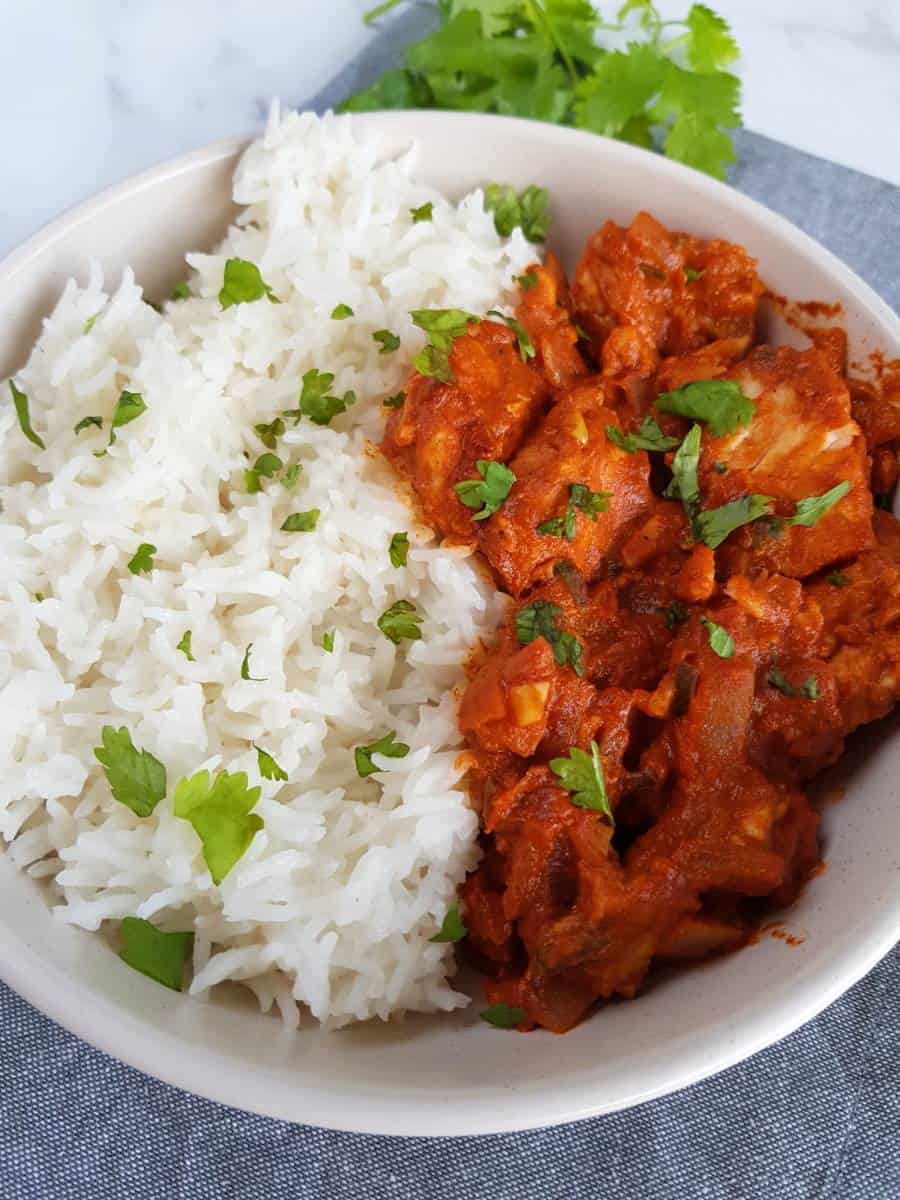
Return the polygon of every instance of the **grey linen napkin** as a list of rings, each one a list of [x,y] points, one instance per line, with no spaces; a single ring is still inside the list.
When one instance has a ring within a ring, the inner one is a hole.
[[[849,1200],[896,1200],[900,1195],[900,951],[895,950],[861,982],[812,1022],[775,1046],[701,1084],[635,1109],[563,1127],[526,1133],[440,1140],[401,1139],[334,1133],[253,1116],[188,1095],[118,1063],[58,1027],[0,984],[0,1200],[407,1200]],[[900,299],[900,189],[744,131],[733,181],[738,188],[787,216],[845,260],[895,307]],[[420,35],[433,18],[413,7],[306,106],[324,110],[397,60],[397,47]]]

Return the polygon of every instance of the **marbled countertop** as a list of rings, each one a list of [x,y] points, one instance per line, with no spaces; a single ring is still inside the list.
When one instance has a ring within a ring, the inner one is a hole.
[[[154,163],[223,136],[259,129],[270,98],[277,95],[287,104],[301,104],[316,93],[373,36],[360,19],[373,0],[83,0],[79,4],[0,0],[0,145],[0,256],[52,217],[105,186]],[[744,113],[747,126],[790,144],[900,184],[900,0],[710,0],[732,23],[743,51]],[[658,0],[665,16],[683,15],[690,0]]]

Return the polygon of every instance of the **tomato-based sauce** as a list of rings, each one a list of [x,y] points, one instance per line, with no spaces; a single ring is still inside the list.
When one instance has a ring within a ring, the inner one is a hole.
[[[757,343],[757,308],[763,291],[754,262],[740,246],[673,233],[643,212],[625,229],[608,221],[588,242],[570,285],[556,260],[530,267],[513,325],[489,318],[469,323],[453,341],[442,376],[416,374],[388,423],[382,450],[413,489],[425,519],[445,537],[475,545],[512,604],[493,645],[476,655],[458,718],[467,743],[470,791],[481,815],[484,856],[460,895],[469,954],[488,976],[488,1000],[517,1009],[518,1027],[566,1031],[602,1000],[635,995],[654,963],[685,963],[745,945],[771,907],[790,903],[819,865],[818,818],[804,789],[811,778],[838,759],[852,730],[887,714],[900,696],[900,525],[884,507],[898,477],[900,392],[848,376],[842,331],[818,330],[805,350]]]

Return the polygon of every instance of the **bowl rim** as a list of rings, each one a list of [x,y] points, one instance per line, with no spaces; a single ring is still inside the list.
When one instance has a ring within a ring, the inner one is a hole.
[[[305,1105],[297,1092],[273,1086],[271,1091],[241,1087],[235,1072],[223,1072],[217,1055],[206,1046],[196,1046],[188,1061],[182,1037],[174,1034],[147,1036],[145,1024],[108,999],[103,1010],[72,1002],[71,976],[45,958],[13,930],[0,924],[0,978],[32,1005],[87,1043],[163,1082],[220,1103],[275,1118],[352,1132],[413,1136],[485,1135],[540,1128],[616,1111],[674,1092],[730,1067],[778,1041],[813,1018],[860,979],[890,950],[900,935],[900,898],[870,915],[864,936],[833,949],[830,977],[792,993],[772,1011],[755,1016],[704,1055],[674,1055],[647,1086],[636,1087],[613,1102],[570,1090],[567,1095],[549,1090],[544,1102],[529,1093],[490,1114],[443,1111],[441,1132],[436,1133],[427,1112],[417,1116],[415,1101],[386,1099],[378,1106],[347,1107],[338,1093],[318,1094],[315,1105]],[[471,113],[410,110],[354,114],[354,123],[415,140],[426,131],[438,137],[441,127],[490,123],[492,128],[527,127],[527,136],[546,144],[607,154],[609,161],[652,163],[658,178],[686,182],[712,209],[728,207],[803,249],[839,280],[867,314],[890,331],[900,353],[900,320],[887,303],[837,256],[784,217],[728,185],[641,148],[583,131],[510,117]],[[0,261],[0,287],[6,287],[39,256],[86,221],[150,188],[236,156],[258,134],[225,138],[157,164],[109,186],[53,219]]]

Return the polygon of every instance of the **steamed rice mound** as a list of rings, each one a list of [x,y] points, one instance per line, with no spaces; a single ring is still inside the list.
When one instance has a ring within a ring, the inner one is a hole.
[[[201,995],[223,980],[240,980],[295,1025],[302,1005],[330,1025],[408,1010],[450,1010],[468,1001],[451,986],[453,947],[430,942],[476,854],[477,823],[460,782],[454,693],[469,646],[497,626],[499,601],[461,550],[440,549],[429,530],[417,526],[371,442],[381,438],[384,397],[401,389],[423,337],[408,317],[414,308],[459,307],[477,313],[512,302],[512,279],[535,255],[519,233],[500,239],[477,191],[455,205],[415,179],[415,151],[389,156],[344,118],[280,115],[274,111],[264,137],[246,151],[233,182],[241,215],[216,253],[187,255],[190,297],[154,312],[128,270],[117,284],[93,269],[84,287],[70,280],[18,381],[46,450],[25,440],[9,402],[0,407],[0,828],[15,864],[49,883],[57,916],[86,929],[110,928],[128,914],[151,919],[164,930],[195,930],[191,992]],[[219,887],[213,884],[192,825],[172,814],[176,780],[203,769],[247,772],[264,826]],[[292,491],[273,478],[248,495],[243,472],[265,450],[253,427],[296,407],[302,375],[313,368],[334,373],[333,393],[356,392],[357,402],[326,426],[289,421],[276,453],[303,468]],[[103,725],[123,726],[167,767],[169,794],[143,820],[115,800],[94,753]],[[243,303],[222,311],[218,298],[228,257],[252,260],[281,303]],[[421,640],[392,644],[375,626],[380,613],[398,599],[411,600],[423,616]],[[352,751],[392,730],[411,750],[405,759],[378,759],[379,773],[359,779]],[[122,389],[141,393],[147,407],[102,458],[111,414]],[[286,533],[280,527],[289,512],[321,509],[314,533]],[[126,566],[143,541],[157,546],[153,572],[134,576]],[[288,772],[288,783],[260,779],[255,742]],[[411,540],[407,567],[394,568],[387,553],[392,533],[406,530]],[[385,354],[371,334],[386,328],[401,337],[400,350]],[[434,219],[413,224],[409,210],[430,201]],[[105,429],[72,430],[85,415],[102,415]],[[194,662],[176,647],[190,628]],[[251,679],[241,679],[241,662],[252,643]],[[330,318],[338,303],[355,310],[347,321]]]

